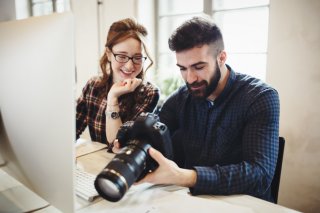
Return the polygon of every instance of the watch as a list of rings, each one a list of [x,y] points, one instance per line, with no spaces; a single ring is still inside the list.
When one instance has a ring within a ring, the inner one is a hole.
[[[111,118],[114,119],[118,119],[120,117],[119,112],[111,111],[113,112],[106,111],[106,115]]]

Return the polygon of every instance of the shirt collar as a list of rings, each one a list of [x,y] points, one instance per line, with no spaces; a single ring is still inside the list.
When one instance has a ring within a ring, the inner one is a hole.
[[[226,84],[223,90],[219,96],[215,99],[214,103],[215,105],[218,104],[223,101],[226,96],[228,95],[231,90],[234,83],[236,79],[236,75],[234,71],[230,66],[226,64],[227,67],[230,73]]]

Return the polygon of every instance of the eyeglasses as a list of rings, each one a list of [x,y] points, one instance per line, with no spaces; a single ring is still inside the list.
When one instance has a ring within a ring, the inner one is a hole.
[[[137,65],[140,65],[144,63],[144,61],[148,58],[146,57],[140,56],[136,56],[130,57],[126,55],[120,54],[114,54],[112,51],[112,53],[114,56],[116,61],[120,63],[126,63],[130,60],[132,60],[133,63]]]

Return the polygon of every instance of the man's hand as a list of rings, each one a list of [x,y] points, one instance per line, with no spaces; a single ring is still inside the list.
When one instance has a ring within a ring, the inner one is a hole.
[[[191,170],[179,168],[176,163],[166,158],[158,151],[151,147],[148,151],[150,155],[154,160],[158,162],[159,166],[155,171],[150,173],[137,183],[138,184],[148,182],[148,183],[159,184],[172,184],[180,186],[189,187],[191,187],[195,185],[197,176],[195,170]]]

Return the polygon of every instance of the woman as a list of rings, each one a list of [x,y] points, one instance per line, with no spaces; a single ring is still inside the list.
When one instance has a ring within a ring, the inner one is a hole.
[[[154,63],[149,55],[144,41],[147,34],[146,28],[132,19],[123,19],[112,24],[109,30],[107,37],[104,54],[100,60],[100,65],[102,72],[102,76],[92,78],[87,83],[83,89],[82,94],[77,101],[76,116],[76,138],[78,139],[83,131],[88,126],[92,142],[96,141],[110,145],[115,140],[118,129],[123,123],[129,120],[133,120],[142,112],[152,112],[156,106],[159,99],[159,90],[150,83],[144,81],[144,77],[145,71]],[[148,58],[151,62],[144,72],[144,63]]]

